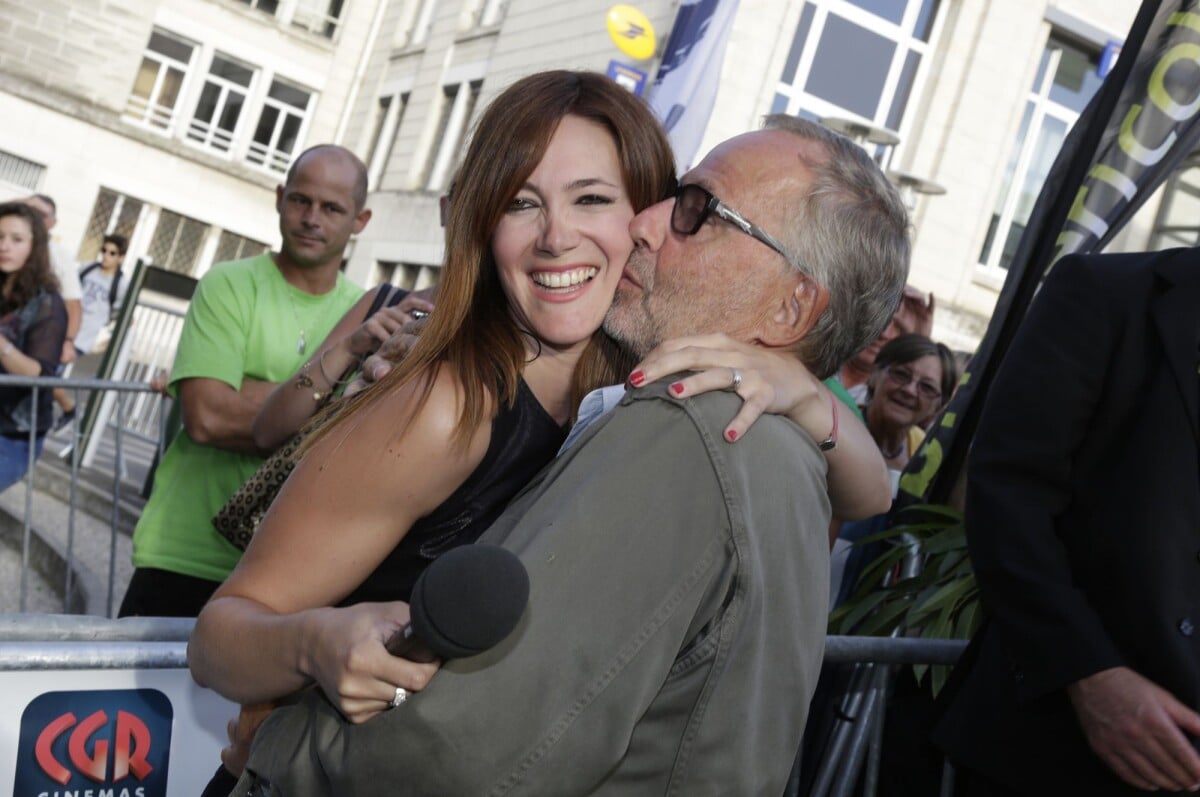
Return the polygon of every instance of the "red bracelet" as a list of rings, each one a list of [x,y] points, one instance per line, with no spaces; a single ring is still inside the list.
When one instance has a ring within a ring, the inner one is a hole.
[[[838,405],[840,400],[827,388],[825,389],[831,400],[832,416],[832,429],[829,436],[823,441],[818,444],[820,450],[824,452],[832,450],[836,447],[838,434],[839,416]]]

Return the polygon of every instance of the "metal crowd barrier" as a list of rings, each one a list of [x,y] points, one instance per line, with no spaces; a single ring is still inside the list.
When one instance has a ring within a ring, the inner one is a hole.
[[[76,616],[16,614],[0,616],[0,682],[12,704],[0,719],[0,743],[16,744],[19,724],[22,738],[46,725],[46,717],[26,717],[38,702],[61,692],[50,692],[66,681],[81,692],[66,694],[58,701],[69,705],[70,694],[98,694],[118,707],[133,694],[151,687],[162,693],[174,711],[172,750],[187,753],[184,761],[171,757],[172,783],[181,784],[174,793],[195,793],[206,782],[223,743],[223,724],[237,712],[233,705],[210,691],[197,688],[186,671],[186,648],[195,620],[178,618],[127,618],[118,620]],[[889,672],[892,666],[919,663],[953,665],[966,645],[962,641],[842,636],[826,637],[825,662],[877,667],[876,672]],[[139,709],[149,726],[154,728],[154,716]],[[952,776],[943,780],[943,793],[947,793]],[[798,794],[790,782],[785,797]],[[66,679],[63,671],[75,673]]]
[[[135,617],[115,619],[69,615],[0,614],[0,671],[37,669],[43,665],[73,669],[117,669],[129,666],[151,668],[181,668],[187,666],[184,654],[195,620],[190,618]],[[921,664],[954,665],[966,645],[966,641],[827,635],[824,661],[828,663]],[[123,661],[101,660],[85,649],[114,645],[148,645],[164,645],[147,651],[144,657],[130,656]],[[36,656],[42,645],[55,652],[53,658]],[[162,657],[162,650],[174,650],[177,655]],[[68,657],[61,653],[69,650],[77,651]]]
[[[25,612],[29,604],[32,560],[35,545],[44,563],[49,558],[62,565],[41,568],[44,578],[48,570],[61,572],[62,610],[114,614],[117,597],[117,569],[122,563],[117,550],[124,502],[141,492],[142,481],[127,482],[129,459],[135,459],[143,471],[151,468],[155,453],[161,453],[164,419],[163,398],[153,393],[147,383],[97,379],[0,375],[0,387],[30,388],[33,394],[31,426],[36,430],[39,393],[61,387],[74,392],[78,406],[81,392],[96,392],[113,410],[99,413],[78,413],[71,423],[69,441],[60,454],[69,461],[66,486],[59,495],[35,489],[35,476],[40,473],[52,481],[57,468],[51,467],[56,437],[47,433],[41,459],[47,463],[39,468],[33,454],[36,435],[30,432],[30,459],[24,481],[24,504],[14,521],[19,522],[21,564],[18,609]],[[87,513],[88,556],[79,557],[80,505],[84,500],[92,504],[92,513]],[[96,539],[94,512],[108,513],[107,540]],[[97,561],[105,542],[107,550],[107,578],[99,577]],[[87,450],[102,452],[88,465],[83,464]],[[158,427],[157,435],[143,434],[149,419]],[[106,582],[105,603],[100,606],[98,592],[100,582]],[[84,572],[92,577],[83,589],[77,581]],[[81,490],[81,479],[86,481],[88,490]],[[35,524],[35,514],[42,516],[39,524]],[[65,503],[65,519],[59,508]]]

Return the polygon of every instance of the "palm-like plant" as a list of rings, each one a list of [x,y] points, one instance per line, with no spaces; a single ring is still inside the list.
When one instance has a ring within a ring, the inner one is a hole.
[[[884,636],[897,635],[935,639],[969,639],[978,628],[981,618],[977,587],[967,552],[963,514],[950,507],[936,503],[909,506],[897,514],[897,525],[859,541],[858,546],[880,541],[888,542],[887,550],[864,568],[853,595],[831,613],[830,628],[833,633]],[[914,665],[914,672],[919,682],[931,668],[931,687],[935,695],[942,689],[950,668],[945,666]]]

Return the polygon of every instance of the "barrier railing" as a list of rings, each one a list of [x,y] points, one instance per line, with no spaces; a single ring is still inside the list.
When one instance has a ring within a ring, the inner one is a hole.
[[[66,486],[58,495],[34,490],[34,477],[40,472],[50,475],[53,452],[43,451],[44,468],[38,466],[33,455],[36,435],[30,431],[30,461],[24,480],[24,502],[19,509],[21,566],[17,605],[21,612],[29,607],[31,562],[35,545],[62,565],[53,569],[61,575],[62,610],[114,614],[118,571],[123,562],[118,551],[124,498],[140,493],[141,481],[131,483],[122,478],[129,472],[129,459],[136,460],[142,472],[149,468],[162,438],[163,398],[153,393],[147,383],[96,379],[0,375],[0,387],[29,388],[33,394],[31,426],[36,429],[39,393],[61,387],[74,392],[77,402],[83,392],[99,393],[116,411],[103,413],[104,423],[83,428],[79,414],[68,428],[70,437],[61,454],[69,460]],[[80,523],[80,503],[85,497],[80,487],[85,475],[94,504],[93,512],[107,510],[109,520],[106,534],[98,528],[93,514],[86,514],[87,524]],[[106,455],[85,466],[83,455],[86,449],[103,450]],[[81,590],[77,579],[85,572],[106,586],[90,581],[87,589]],[[87,535],[87,560],[82,563],[78,554],[81,534]],[[158,426],[157,435],[146,435],[143,431],[150,415]],[[106,548],[108,564],[106,578],[96,570]],[[106,601],[101,605],[97,593],[104,588]],[[48,435],[44,443],[50,448],[52,438]],[[126,409],[136,403],[135,412]],[[35,528],[35,513],[40,519]]]
[[[4,726],[14,727],[21,716],[21,731],[8,737],[12,745],[17,736],[39,731],[25,728],[28,709],[47,695],[61,694],[64,679],[54,673],[71,672],[72,689],[108,697],[113,707],[139,705],[131,695],[149,687],[163,694],[169,702],[172,729],[171,748],[185,755],[172,754],[170,794],[195,794],[207,782],[224,742],[224,723],[237,712],[234,706],[211,691],[198,689],[186,671],[187,642],[196,621],[177,618],[130,618],[115,620],[93,617],[18,614],[0,616],[0,693],[9,697],[0,698],[0,742],[5,742]],[[877,665],[880,672],[889,671],[889,665],[924,664],[954,664],[966,644],[960,641],[842,636],[826,637],[825,662]],[[149,715],[143,718],[153,728],[156,717]],[[798,794],[790,783],[787,795]],[[9,701],[8,716],[3,711],[5,700]]]

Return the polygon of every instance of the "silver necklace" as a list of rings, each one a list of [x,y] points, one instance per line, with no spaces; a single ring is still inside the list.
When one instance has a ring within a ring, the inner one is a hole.
[[[295,322],[300,329],[297,341],[297,354],[302,355],[306,353],[307,344],[306,333],[307,324],[302,321],[292,293],[292,289],[290,285],[285,282],[285,291],[292,309]]]

